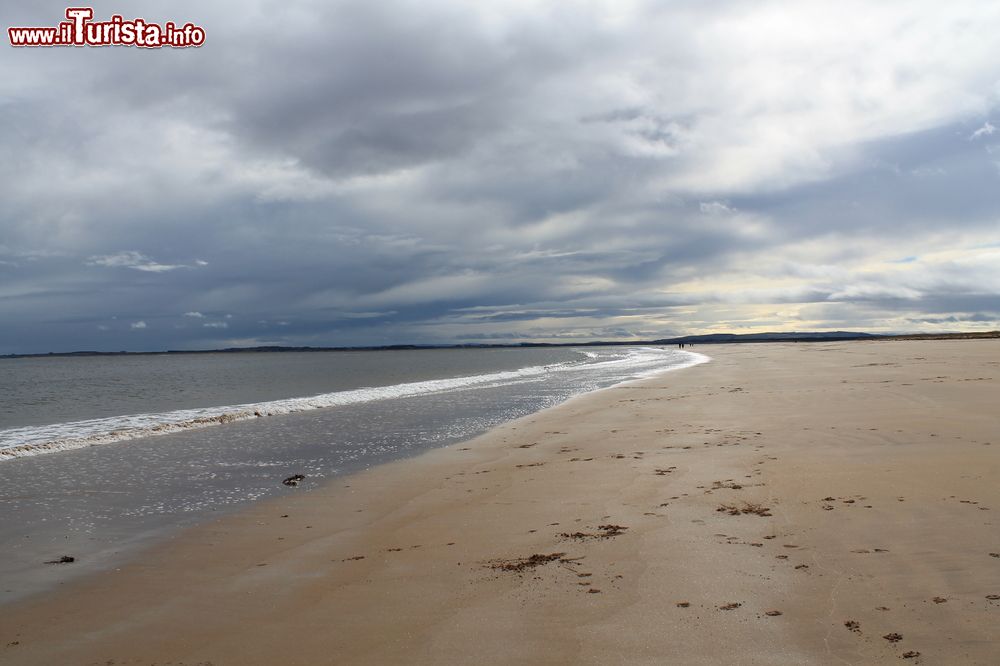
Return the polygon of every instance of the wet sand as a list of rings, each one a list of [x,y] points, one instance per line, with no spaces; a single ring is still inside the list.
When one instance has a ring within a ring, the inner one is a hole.
[[[258,503],[247,511],[186,532],[117,571],[90,576],[50,594],[0,608],[0,664],[321,664],[325,663],[858,664],[882,663],[993,664],[1000,660],[1000,380],[1000,340],[737,345],[694,348],[713,357],[711,363],[585,396],[497,429],[477,439],[335,481],[325,488]]]

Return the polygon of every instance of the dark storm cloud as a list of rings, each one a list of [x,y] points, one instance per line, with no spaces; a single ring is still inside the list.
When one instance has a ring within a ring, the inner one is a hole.
[[[994,227],[1000,215],[1000,196],[996,195],[1000,157],[989,142],[970,142],[967,138],[977,125],[965,121],[930,130],[867,143],[856,147],[858,164],[851,170],[830,179],[764,195],[735,197],[733,202],[788,222],[794,234],[812,235],[828,229],[859,233],[873,232],[892,235],[911,230],[921,231],[948,225],[962,227]]]
[[[1000,135],[995,132],[999,68],[991,54],[1000,12],[981,3],[914,3],[895,8],[805,3],[563,3],[360,2],[99,4],[94,13],[198,22],[209,32],[205,47],[183,51],[126,49],[8,49],[0,67],[0,293],[0,351],[187,348],[249,344],[372,344],[482,340],[632,338],[705,331],[811,328],[928,329],[997,326],[1000,246]],[[66,7],[46,2],[9,2],[9,25],[50,25]]]

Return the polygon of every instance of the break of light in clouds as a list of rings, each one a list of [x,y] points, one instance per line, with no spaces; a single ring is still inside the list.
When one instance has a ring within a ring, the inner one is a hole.
[[[339,345],[652,338],[687,333],[844,329],[874,331],[986,330],[1000,327],[1000,50],[1000,4],[993,2],[749,2],[466,2],[351,2],[98,3],[95,19],[115,14],[202,24],[208,39],[201,49],[68,48],[11,49],[0,60],[0,352],[185,348],[265,344]],[[54,25],[66,5],[26,0],[5,4],[6,25]]]

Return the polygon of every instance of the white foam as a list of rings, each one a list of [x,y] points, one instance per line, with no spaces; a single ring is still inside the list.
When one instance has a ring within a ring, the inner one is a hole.
[[[652,369],[644,372],[637,373],[638,376],[643,378],[650,377],[669,371],[683,369],[706,363],[711,361],[711,357],[699,353],[681,350],[676,352],[688,356],[688,360],[669,367]]]
[[[257,418],[354,404],[541,379],[545,374],[575,370],[592,371],[618,369],[636,378],[647,377],[669,370],[684,368],[708,361],[709,357],[697,353],[645,347],[628,350],[626,356],[593,362],[562,363],[543,366],[531,366],[510,371],[355,389],[312,396],[253,403],[101,418],[49,425],[15,428],[0,431],[0,461],[170,433]],[[583,352],[590,359],[601,357],[597,352]],[[688,357],[685,361],[677,362],[678,354]]]

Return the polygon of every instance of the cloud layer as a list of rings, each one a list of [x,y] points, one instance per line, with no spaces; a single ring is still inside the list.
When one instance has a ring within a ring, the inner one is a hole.
[[[209,38],[201,49],[8,49],[0,64],[0,150],[0,262],[0,353],[79,349],[152,349],[264,344],[365,344],[659,337],[679,333],[841,329],[882,331],[1000,328],[1000,135],[994,133],[1000,96],[1000,61],[994,56],[1000,6],[986,2],[555,2],[431,2],[357,2],[131,3],[126,14],[205,25]],[[5,13],[11,25],[54,25],[65,7],[24,0]],[[98,19],[124,9],[96,5]]]

